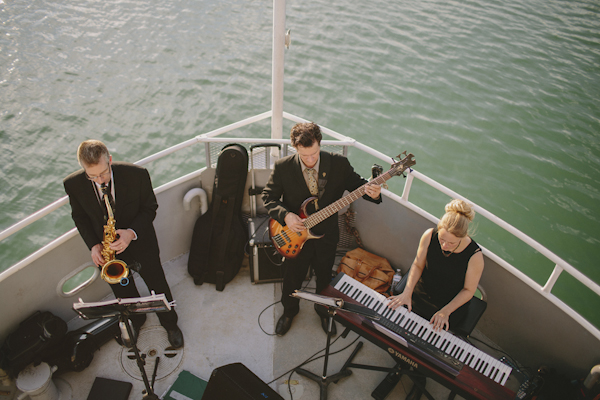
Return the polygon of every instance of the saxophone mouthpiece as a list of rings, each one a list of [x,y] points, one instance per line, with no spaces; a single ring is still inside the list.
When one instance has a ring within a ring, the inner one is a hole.
[[[101,185],[101,189],[102,193],[106,195],[107,193],[107,191],[108,187],[106,183],[102,183]]]

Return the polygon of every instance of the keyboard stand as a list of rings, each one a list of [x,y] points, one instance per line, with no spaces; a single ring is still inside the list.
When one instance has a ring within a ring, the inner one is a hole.
[[[414,385],[410,392],[405,399],[409,400],[419,400],[423,394],[429,399],[434,399],[425,388],[426,377],[419,373],[411,371],[403,370],[401,364],[397,363],[390,371],[388,374],[374,390],[371,395],[375,400],[384,400],[395,387],[403,375],[409,376]]]
[[[416,400],[420,399],[421,395],[425,395],[430,400],[435,400],[425,387],[425,376],[420,373],[404,368],[402,364],[392,357],[397,364],[393,367],[384,367],[352,363],[352,360],[363,346],[363,342],[359,342],[350,356],[342,368],[342,370],[349,368],[353,368],[384,372],[389,373],[380,384],[375,389],[370,396],[377,400],[384,400],[394,388],[404,374],[408,376],[413,382],[417,391],[416,396],[411,398]],[[347,327],[342,335],[345,338],[351,329]]]
[[[347,368],[354,368],[379,371],[389,373],[385,380],[372,392],[372,397],[383,400],[395,386],[400,379],[401,375],[405,375],[412,379],[418,391],[415,400],[418,400],[423,393],[429,400],[435,400],[428,392],[425,388],[424,380],[425,376],[409,369],[401,369],[401,363],[392,357],[397,363],[395,367],[391,368],[357,364],[352,363],[352,361],[364,344],[359,342],[348,359],[339,372],[331,376],[327,376],[327,369],[331,337],[331,331],[336,311],[341,308],[342,310],[364,316],[371,319],[376,313],[364,306],[347,303],[342,303],[342,305],[330,305],[325,301],[328,299],[334,299],[327,296],[309,294],[305,292],[297,290],[292,296],[317,303],[317,308],[323,308],[327,310],[328,318],[328,322],[327,341],[325,351],[323,372],[322,378],[302,368],[296,368],[294,371],[303,376],[318,383],[320,387],[320,400],[327,400],[327,388],[330,383],[336,383],[341,379],[350,376],[353,372]],[[346,338],[351,329],[347,327],[341,337]]]

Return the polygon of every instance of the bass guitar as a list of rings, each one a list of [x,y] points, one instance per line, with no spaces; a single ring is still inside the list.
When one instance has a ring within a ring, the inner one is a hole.
[[[408,168],[416,164],[413,154],[404,152],[405,157],[401,160],[393,164],[390,170],[384,173],[345,196],[317,212],[308,215],[307,210],[307,206],[318,198],[316,197],[311,197],[305,200],[302,204],[299,212],[299,216],[304,219],[303,223],[306,229],[300,232],[295,232],[288,227],[280,225],[275,219],[270,219],[269,224],[269,232],[271,240],[276,249],[283,257],[295,259],[300,253],[306,241],[310,239],[319,239],[324,235],[314,235],[310,229],[355,201],[364,195],[366,186],[370,184],[375,184],[380,185],[392,177],[400,175]],[[400,158],[402,154],[397,157]]]

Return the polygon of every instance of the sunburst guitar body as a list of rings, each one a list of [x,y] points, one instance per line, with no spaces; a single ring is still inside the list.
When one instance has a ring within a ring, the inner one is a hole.
[[[299,254],[306,241],[310,239],[318,239],[324,236],[322,235],[315,235],[307,228],[300,232],[295,232],[287,226],[283,226],[273,219],[270,219],[269,224],[269,233],[272,241],[278,252],[283,256],[287,258],[296,258]],[[318,197],[310,197],[304,201],[298,214],[303,219],[308,218],[307,207]]]

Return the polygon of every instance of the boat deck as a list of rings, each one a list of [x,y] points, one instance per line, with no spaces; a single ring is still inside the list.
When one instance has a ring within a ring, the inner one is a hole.
[[[319,398],[319,385],[303,376],[290,372],[315,354],[323,355],[327,338],[320,325],[320,321],[310,302],[301,302],[301,312],[294,320],[291,330],[283,337],[273,335],[275,324],[281,312],[279,283],[251,284],[250,271],[246,263],[235,278],[219,293],[211,283],[196,287],[187,272],[187,254],[163,264],[176,302],[180,328],[184,332],[185,346],[180,351],[169,350],[165,332],[155,314],[150,314],[140,332],[139,349],[146,356],[146,369],[150,378],[153,373],[156,357],[160,358],[154,390],[157,395],[164,396],[181,371],[186,370],[208,382],[213,369],[229,364],[240,362],[285,398],[297,400]],[[82,372],[68,372],[55,377],[70,384],[73,399],[86,399],[96,377],[132,382],[133,386],[129,399],[140,399],[145,387],[132,353],[112,340],[95,353],[91,365]],[[345,339],[341,337],[342,326],[338,325],[338,335],[332,341],[328,370],[328,376],[338,372],[360,339],[365,344],[353,361],[357,363],[389,367],[394,365],[393,359],[383,350],[351,332]],[[352,375],[328,386],[328,399],[371,399],[371,393],[387,374],[376,371],[354,370]],[[405,399],[413,384],[409,378],[403,377],[387,399]],[[427,388],[435,399],[447,398],[449,390],[428,379]],[[323,370],[323,358],[319,358],[302,367],[320,376]],[[136,281],[142,295],[148,294],[143,283]],[[314,287],[314,282],[308,282],[308,288]],[[71,321],[76,325],[82,321]],[[290,389],[286,386],[289,378]]]

